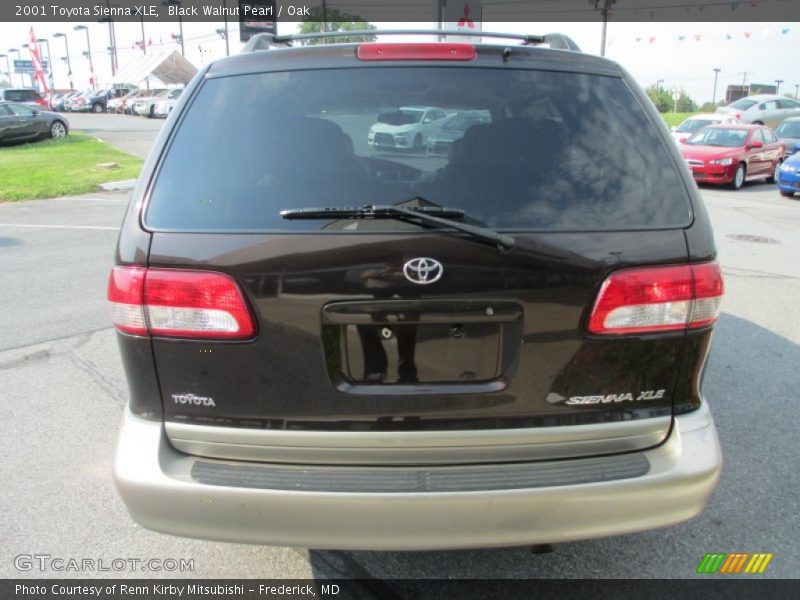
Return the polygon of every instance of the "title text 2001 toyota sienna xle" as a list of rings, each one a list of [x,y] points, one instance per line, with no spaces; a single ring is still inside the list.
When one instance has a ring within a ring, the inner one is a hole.
[[[580,53],[565,37],[525,37],[526,43],[354,43],[274,48],[280,38],[259,35],[246,53],[208,65],[187,89],[166,123],[141,174],[124,222],[108,292],[131,393],[114,467],[117,486],[134,520],[152,530],[207,539],[320,548],[423,549],[547,543],[632,532],[681,522],[701,511],[719,479],[721,456],[716,431],[699,386],[724,288],[708,218],[694,183],[665,125],[640,89],[616,63]],[[426,139],[401,150],[370,145],[369,129],[407,107],[431,107],[445,115],[484,114],[441,154],[426,152]]]

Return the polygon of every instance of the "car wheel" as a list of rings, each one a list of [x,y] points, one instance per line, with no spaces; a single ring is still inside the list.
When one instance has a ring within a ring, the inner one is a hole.
[[[740,163],[734,175],[733,181],[731,183],[731,187],[735,190],[741,189],[744,183],[746,172],[746,167],[744,163]]]
[[[56,120],[52,124],[50,128],[50,137],[55,139],[60,138],[64,138],[67,134],[67,130],[65,124],[61,121]]]
[[[421,151],[422,147],[422,138],[421,134],[417,134],[414,139],[413,144],[413,150],[417,152]]]
[[[779,174],[782,163],[782,159],[778,159],[775,164],[772,173],[772,175],[766,180],[770,183],[777,183],[779,179]]]
[[[96,103],[92,105],[92,112],[96,113],[100,113],[103,112],[103,108],[102,104],[98,103]]]
[[[148,118],[153,119],[151,118],[155,118],[154,106],[151,106],[148,114]]]

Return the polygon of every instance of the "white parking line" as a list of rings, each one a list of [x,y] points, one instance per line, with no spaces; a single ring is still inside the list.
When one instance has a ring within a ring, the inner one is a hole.
[[[15,227],[40,228],[63,229],[101,230],[119,231],[119,227],[82,225],[62,225],[40,224],[22,224],[0,223],[0,227]]]

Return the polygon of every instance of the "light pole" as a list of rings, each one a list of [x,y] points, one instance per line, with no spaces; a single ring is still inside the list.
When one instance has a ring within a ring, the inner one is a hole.
[[[68,71],[69,85],[70,89],[74,89],[72,74],[71,63],[69,54],[68,39],[67,35],[64,33],[54,33],[53,36],[55,38],[63,38],[65,43],[65,48],[66,56],[62,58],[67,62]]]
[[[774,80],[776,84],[776,94],[777,96],[780,92],[780,84],[785,80],[777,79],[775,80]]]
[[[589,5],[593,4],[595,10],[599,9],[601,11],[602,19],[601,52],[601,56],[605,56],[607,29],[608,18],[610,9],[617,0],[589,0]]]
[[[660,84],[665,82],[664,81],[663,79],[658,79],[656,83],[656,87],[657,91],[661,92],[660,88]]]
[[[182,18],[180,12],[180,8],[182,4],[181,0],[165,0],[161,3],[165,6],[174,6],[178,7],[179,36],[180,40],[181,50],[181,54],[185,57],[184,40],[182,24]]]
[[[82,30],[86,32],[87,46],[87,51],[82,54],[88,58],[90,69],[90,84],[93,88],[95,85],[95,81],[92,56],[91,49],[89,32],[87,26],[79,25],[74,27],[74,30],[78,31]]]
[[[712,104],[714,105],[716,104],[716,100],[717,86],[718,76],[721,70],[720,68],[714,68],[713,70],[715,74],[714,77],[714,87],[713,91]]]
[[[228,27],[227,6],[227,0],[223,0],[224,24],[225,36],[226,56],[229,56],[229,31]]]
[[[9,84],[13,83],[12,82],[11,77],[11,71],[9,58],[7,54],[0,54],[0,58],[4,58],[6,59],[7,67],[7,72]]]
[[[28,73],[30,80],[30,87],[33,88],[37,88],[37,85],[35,84],[34,77],[33,73]],[[22,50],[23,49],[30,49],[30,47],[28,43],[26,43],[21,45]]]
[[[45,38],[38,38],[37,41],[39,43],[43,43],[46,45],[48,65],[48,71],[50,86],[51,89],[55,87],[54,84],[54,76],[53,72],[54,68],[51,56],[49,44],[49,40]]]
[[[17,60],[21,59],[20,55],[20,51],[16,48],[10,48],[9,47],[8,52],[16,52],[17,54]],[[21,73],[18,73],[20,80],[20,84],[24,86],[24,79]],[[16,66],[15,69],[15,73],[17,73],[16,70]]]
[[[220,29],[216,29],[216,32],[219,36],[225,40],[226,44],[226,56],[229,56],[229,47],[227,35],[227,31],[223,28],[218,28]]]
[[[800,90],[800,84],[795,84],[795,99],[798,99],[798,93]]]

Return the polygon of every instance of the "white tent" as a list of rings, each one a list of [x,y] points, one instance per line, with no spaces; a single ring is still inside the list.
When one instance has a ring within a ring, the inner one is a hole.
[[[177,51],[165,52],[166,53],[141,55],[120,68],[112,80],[112,84],[120,84],[129,83],[138,84],[147,79],[155,79],[166,85],[188,84],[197,72],[197,68],[193,66],[190,62]]]

